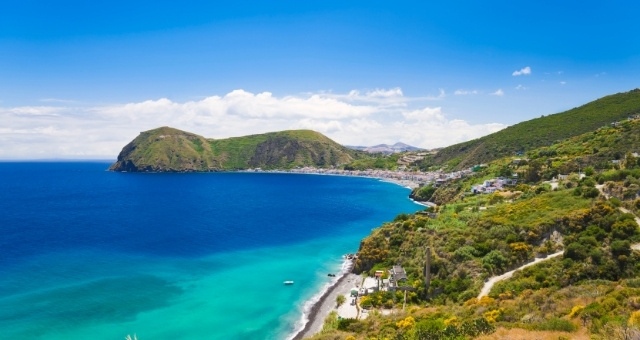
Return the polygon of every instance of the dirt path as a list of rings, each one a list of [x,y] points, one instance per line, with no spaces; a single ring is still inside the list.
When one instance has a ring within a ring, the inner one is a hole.
[[[513,270],[500,275],[489,278],[485,283],[479,295],[478,294],[478,299],[484,296],[488,295],[494,284],[498,282],[512,277],[515,272],[522,269],[536,264],[540,262],[548,260],[554,258],[563,254],[563,250],[555,253],[551,254],[544,258],[537,258],[533,261],[525,264]]]
[[[630,214],[634,215],[636,223],[640,226],[640,217],[639,217],[632,212],[627,209],[623,207],[619,207],[619,209],[621,212]]]
[[[501,275],[492,277],[487,280],[484,285],[479,295],[478,294],[478,299],[484,296],[487,296],[495,283],[512,277],[513,274],[517,271],[527,267],[549,259],[554,258],[564,253],[561,251],[550,255],[544,258],[537,258],[533,261],[528,263],[513,270],[505,273]],[[630,246],[634,250],[640,250],[640,243],[637,243]],[[629,213],[633,214],[631,211],[622,207],[619,207],[619,210],[624,213]],[[636,223],[640,226],[640,217],[634,215]],[[602,185],[598,189],[602,190]]]

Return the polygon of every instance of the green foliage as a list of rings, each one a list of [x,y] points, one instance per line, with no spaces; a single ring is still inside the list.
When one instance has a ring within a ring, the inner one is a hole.
[[[421,187],[414,190],[411,195],[411,198],[418,201],[429,201],[432,197],[436,190],[436,188],[432,185],[426,185]]]
[[[490,272],[495,273],[499,272],[505,269],[505,268],[508,263],[507,259],[501,252],[497,250],[493,250],[483,257],[482,262],[484,267],[488,269]]]
[[[346,297],[344,295],[340,294],[341,295],[336,296],[336,307],[340,307],[342,305],[346,302]]]
[[[364,153],[347,149],[319,133],[307,130],[295,130],[223,139],[212,139],[208,140],[201,136],[167,127],[163,127],[142,133],[124,148],[110,169],[118,171],[171,171],[175,172],[190,171],[214,171],[256,168],[271,169],[285,169],[301,166],[329,167],[348,163],[359,157],[364,157]]]
[[[422,167],[427,168],[433,164],[447,164],[453,168],[459,169],[468,168],[476,164],[487,163],[502,157],[514,155],[521,150],[530,151],[542,146],[548,146],[557,141],[590,132],[616,121],[625,120],[630,114],[640,112],[640,90],[636,89],[628,92],[611,95],[565,112],[546,116],[528,121],[519,123],[485,137],[447,147],[441,150],[432,159],[425,159]],[[554,157],[560,154],[560,150],[543,150],[537,153],[530,158],[545,157]],[[581,143],[574,143],[575,152],[585,153],[588,146]]]
[[[534,325],[534,330],[551,331],[576,332],[577,326],[571,322],[567,320],[554,317],[550,319]]]
[[[372,169],[393,170],[397,169],[398,165],[398,159],[401,157],[402,153],[397,153],[389,155],[377,154],[367,154],[360,154],[358,158],[347,164],[343,166],[345,170],[360,170],[360,171]]]
[[[353,325],[358,323],[358,320],[350,318],[344,318],[338,320],[338,324],[337,329],[340,330],[345,330],[343,331],[350,330],[353,326]]]

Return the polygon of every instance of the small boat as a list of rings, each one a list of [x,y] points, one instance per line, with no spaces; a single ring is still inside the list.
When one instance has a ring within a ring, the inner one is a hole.
[[[293,285],[294,283],[294,281],[284,281],[284,285]]]

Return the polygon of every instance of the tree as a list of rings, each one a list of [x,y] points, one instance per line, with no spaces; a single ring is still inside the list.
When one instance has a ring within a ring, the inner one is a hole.
[[[526,182],[531,183],[535,183],[539,181],[541,179],[540,174],[542,170],[542,165],[540,161],[539,160],[535,160],[535,161],[530,162],[529,166],[527,170],[524,178]]]
[[[338,308],[346,302],[346,298],[345,296],[341,294],[336,297],[336,308]]]
[[[592,176],[595,172],[594,168],[591,166],[589,166],[584,169],[584,172],[587,177],[588,176]]]

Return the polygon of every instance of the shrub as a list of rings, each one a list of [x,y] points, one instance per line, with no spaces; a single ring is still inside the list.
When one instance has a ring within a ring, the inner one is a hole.
[[[496,309],[485,312],[483,315],[484,319],[488,321],[490,323],[494,323],[499,320],[503,313],[503,310],[501,309]]]
[[[577,326],[567,320],[555,317],[550,319],[536,325],[533,327],[537,330],[550,331],[574,332],[577,330]]]
[[[611,251],[614,256],[618,256],[623,255],[628,256],[630,253],[630,245],[629,241],[623,240],[616,240],[611,243]]]
[[[493,271],[503,269],[507,265],[508,261],[506,257],[498,250],[493,250],[483,257],[482,262],[484,266]]]
[[[404,319],[397,322],[396,325],[398,328],[403,329],[412,328],[415,324],[416,323],[414,318],[411,316],[409,316]]]
[[[581,184],[586,187],[593,187],[597,184],[595,180],[594,179],[590,177],[587,177],[582,180]]]
[[[351,318],[346,318],[342,319],[339,319],[338,321],[338,325],[337,329],[340,330],[345,331],[349,329],[352,324],[358,323],[358,320]]]
[[[600,193],[598,189],[593,187],[592,187],[585,189],[582,195],[586,198],[596,198],[598,197]]]
[[[581,305],[575,305],[571,310],[568,316],[571,318],[572,318],[580,314],[580,311],[581,313],[583,309],[584,311],[585,306]]]
[[[454,251],[454,255],[456,259],[456,260],[461,261],[471,260],[472,259],[478,255],[478,252],[474,247],[470,246],[463,246]]]
[[[640,326],[640,311],[634,311],[628,320],[628,324],[631,326],[635,326],[636,327]]]
[[[336,306],[337,308],[344,304],[346,301],[346,297],[344,295],[340,294],[341,295],[336,296]]]

